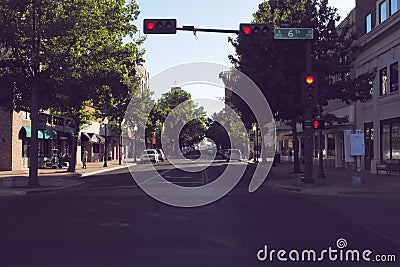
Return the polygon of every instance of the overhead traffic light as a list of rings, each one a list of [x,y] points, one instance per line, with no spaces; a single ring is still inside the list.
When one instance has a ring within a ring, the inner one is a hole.
[[[303,93],[305,97],[306,101],[311,102],[309,101],[314,101],[315,97],[316,99],[317,91],[317,77],[316,73],[311,72],[309,73],[303,73],[302,78],[302,83]]]
[[[177,23],[176,19],[144,19],[144,22],[143,29],[144,34],[176,34],[176,27]]]
[[[312,124],[313,125],[313,129],[316,130],[321,130],[325,128],[325,121],[323,120],[318,119],[320,120],[314,120]]]
[[[273,35],[273,26],[269,24],[260,24],[242,23],[241,25],[240,23],[240,28],[239,35],[243,38],[268,38],[272,39]]]

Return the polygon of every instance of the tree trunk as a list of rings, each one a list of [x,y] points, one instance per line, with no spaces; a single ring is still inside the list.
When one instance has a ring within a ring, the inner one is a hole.
[[[295,120],[290,123],[291,129],[292,127],[293,139],[293,147],[294,151],[293,153],[294,163],[293,167],[294,173],[301,173],[299,158],[299,143],[297,129]]]
[[[77,148],[78,142],[79,124],[78,120],[74,119],[74,131],[72,139],[71,155],[70,159],[70,163],[67,171],[70,172],[74,172],[76,171],[77,157]]]
[[[39,87],[37,81],[34,76],[34,81],[32,82],[31,95],[31,113],[30,117],[31,121],[31,135],[29,155],[29,176],[28,187],[33,188],[40,186],[38,178],[38,120],[39,102],[39,98],[38,93]]]

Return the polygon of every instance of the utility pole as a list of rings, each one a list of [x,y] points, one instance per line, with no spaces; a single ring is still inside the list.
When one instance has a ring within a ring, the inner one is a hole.
[[[304,121],[305,125],[304,130],[304,145],[305,169],[303,183],[314,183],[315,181],[313,177],[313,157],[312,159],[313,152],[313,141],[312,114],[314,106],[314,98],[303,97],[305,102]],[[311,72],[311,40],[306,40],[305,62],[305,72]]]

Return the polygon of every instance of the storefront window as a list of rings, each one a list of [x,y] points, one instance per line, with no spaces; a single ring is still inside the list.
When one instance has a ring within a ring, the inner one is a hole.
[[[392,159],[400,159],[400,122],[398,122],[392,124]]]
[[[373,124],[371,121],[370,123],[366,123],[364,124],[365,148],[365,169],[370,169],[371,167],[371,161],[374,157],[374,131]]]
[[[328,134],[328,141],[327,139],[328,143],[328,158],[335,158],[335,138],[334,134]]]
[[[382,154],[382,158],[383,160],[392,159],[400,159],[400,118],[396,118],[398,119],[387,120],[389,121],[384,121],[382,124],[382,138],[381,142],[382,146],[381,150]]]
[[[22,157],[29,157],[29,150],[30,144],[29,139],[22,139]]]
[[[382,159],[385,160],[390,159],[390,125],[383,125],[382,128]]]

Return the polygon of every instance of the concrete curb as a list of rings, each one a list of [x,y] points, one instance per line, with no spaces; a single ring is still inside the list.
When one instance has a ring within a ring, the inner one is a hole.
[[[390,193],[382,191],[366,191],[361,189],[359,190],[350,188],[333,186],[319,187],[304,187],[277,183],[273,181],[269,180],[267,184],[279,190],[312,195],[328,195],[335,196],[333,195],[348,197],[363,197],[368,196],[381,197],[385,196],[386,197],[399,197],[400,193],[392,192]]]
[[[6,189],[0,189],[0,196],[21,196],[35,194],[46,193],[51,192],[68,189],[81,186],[87,183],[83,179],[78,181],[68,185],[63,185],[61,183],[52,187],[47,187],[27,189],[14,189],[10,188]],[[71,177],[82,178],[98,174],[112,171],[125,168],[131,167],[136,165],[136,162],[131,164],[126,164],[122,166],[119,166],[100,170],[87,173],[72,173],[64,177]]]

